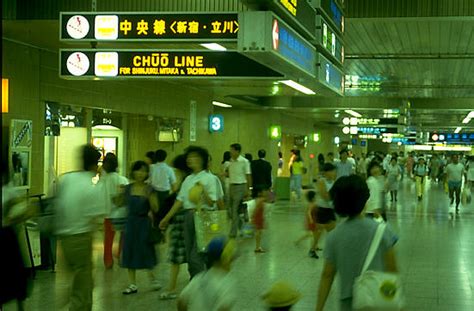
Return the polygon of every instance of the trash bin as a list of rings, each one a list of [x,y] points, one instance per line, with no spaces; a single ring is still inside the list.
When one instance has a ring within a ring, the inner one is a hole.
[[[277,200],[290,200],[290,177],[277,177],[275,180],[274,185],[274,189],[275,195]]]

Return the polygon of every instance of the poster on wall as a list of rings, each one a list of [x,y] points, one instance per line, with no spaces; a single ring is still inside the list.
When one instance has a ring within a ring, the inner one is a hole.
[[[31,158],[32,136],[32,120],[21,120],[15,119],[11,120],[10,133],[10,152],[9,156],[11,172],[11,176],[10,176],[13,186],[24,189],[30,189],[31,173]]]

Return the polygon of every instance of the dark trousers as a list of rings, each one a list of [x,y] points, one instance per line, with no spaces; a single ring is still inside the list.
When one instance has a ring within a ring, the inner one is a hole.
[[[452,205],[454,202],[455,197],[456,199],[456,208],[458,208],[461,200],[460,201],[461,188],[462,182],[448,182],[449,190],[449,195],[451,203]]]
[[[205,262],[203,254],[199,253],[196,240],[195,226],[194,219],[194,210],[186,210],[184,216],[184,240],[186,256],[188,264],[188,271],[191,277],[192,278],[199,273],[206,269]]]

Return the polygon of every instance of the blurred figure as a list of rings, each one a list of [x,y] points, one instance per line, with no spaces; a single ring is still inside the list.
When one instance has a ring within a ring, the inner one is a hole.
[[[133,182],[125,188],[124,198],[128,213],[124,233],[124,241],[122,257],[122,267],[128,269],[129,286],[122,293],[126,295],[137,293],[138,289],[136,281],[136,269],[147,269],[151,284],[151,286],[154,290],[158,290],[162,287],[158,283],[153,273],[152,269],[156,266],[157,262],[154,245],[150,239],[152,227],[152,222],[149,216],[150,211],[156,213],[159,208],[157,195],[149,185],[144,182],[148,179],[149,167],[144,161],[138,161],[133,164],[131,174]]]
[[[467,182],[470,196],[472,193],[474,185],[474,156],[469,156],[468,159],[467,168],[466,166],[467,174]]]
[[[413,171],[415,163],[415,159],[414,158],[413,153],[409,153],[408,157],[406,160],[406,169],[407,175],[410,179],[413,178]]]
[[[283,156],[282,152],[278,152],[278,165],[277,176],[282,176],[283,170],[284,161],[283,160]]]
[[[8,156],[2,154],[2,203],[1,208],[2,222],[0,230],[0,244],[2,248],[2,263],[0,267],[0,273],[1,277],[0,286],[0,307],[12,300],[16,300],[18,310],[24,310],[23,302],[28,296],[29,274],[26,268],[22,257],[17,235],[17,226],[32,216],[32,209],[28,207],[25,200],[21,198],[10,182],[9,167],[7,160]],[[7,154],[7,150],[2,150]]]
[[[177,280],[179,273],[181,264],[187,263],[186,254],[184,228],[185,214],[185,210],[181,210],[174,215],[170,222],[169,241],[168,240],[169,254],[169,260],[171,263],[170,278],[169,285],[166,291],[160,295],[160,299],[164,300],[171,299],[176,299],[178,295],[176,290],[177,286]],[[178,155],[173,161],[173,166],[176,171],[178,192],[180,191],[182,183],[191,172],[186,164],[186,156],[184,155]],[[167,199],[163,208],[169,211],[176,201],[177,193],[174,193]]]
[[[397,160],[398,158],[398,164],[400,167],[401,177],[400,179],[402,182],[405,174],[406,166],[406,159],[403,151],[400,151]]]
[[[327,158],[326,163],[330,163],[334,164],[335,160],[334,154],[333,152],[329,152],[327,155]]]
[[[296,247],[304,240],[308,238],[312,238],[312,243],[308,255],[312,258],[320,258],[315,251],[320,250],[317,245],[318,239],[319,229],[316,224],[317,220],[317,208],[315,200],[316,196],[316,192],[311,190],[306,193],[308,204],[306,209],[305,218],[305,228],[307,233],[300,238],[295,242]]]
[[[437,155],[435,153],[432,158],[430,162],[430,175],[431,179],[435,182],[438,182],[438,180],[440,173],[441,163]]]
[[[101,156],[98,150],[92,145],[82,146],[82,170],[65,174],[60,179],[57,200],[57,234],[61,243],[66,267],[73,273],[72,282],[72,288],[70,292],[70,303],[69,310],[92,310],[92,292],[93,288],[92,269],[92,244],[93,238],[92,233],[97,230],[97,220],[105,215],[105,203],[106,199],[103,182],[99,181],[95,186],[92,181],[98,170],[98,162]]]
[[[365,209],[365,214],[370,218],[378,219],[382,216],[385,220],[384,213],[384,202],[385,198],[384,193],[384,179],[382,173],[382,169],[380,163],[376,161],[372,161],[369,165],[367,173],[368,177],[366,181],[369,191],[370,195],[367,201]]]
[[[322,174],[325,161],[324,155],[321,152],[318,156],[317,160],[318,162],[318,176],[320,176]]]
[[[391,198],[391,202],[395,201],[396,202],[397,201],[398,183],[398,179],[401,173],[400,168],[397,162],[397,158],[396,157],[392,157],[386,173],[387,179],[387,190],[390,191]]]
[[[251,169],[249,161],[241,155],[242,148],[240,144],[236,143],[230,146],[231,159],[229,167],[229,177],[230,181],[229,198],[229,206],[228,206],[231,218],[232,224],[230,235],[231,238],[235,238],[242,225],[239,213],[239,207],[243,200],[251,196],[250,189],[252,186]]]
[[[456,198],[456,206],[455,206],[457,215],[459,212],[459,206],[461,199],[461,194],[462,180],[464,173],[464,166],[459,162],[459,158],[457,154],[452,154],[452,163],[448,164],[446,169],[447,175],[447,179],[449,191],[450,204],[453,205]]]
[[[424,158],[419,158],[418,163],[416,164],[414,168],[416,185],[417,195],[419,201],[421,201],[423,196],[425,180],[428,174],[428,169],[426,164]]]
[[[172,208],[160,223],[160,227],[163,231],[167,227],[169,222],[175,214],[184,208],[184,239],[189,273],[192,278],[205,269],[205,261],[197,246],[194,218],[194,211],[199,207],[205,210],[213,210],[216,203],[218,190],[216,181],[214,176],[206,170],[208,169],[209,154],[207,150],[201,147],[195,146],[191,146],[187,148],[185,153],[187,165],[192,171],[192,174],[187,177],[182,184],[179,194]]]
[[[362,153],[357,166],[357,173],[361,178],[365,180],[367,177],[367,162],[366,160],[367,158],[365,153]]]
[[[229,189],[230,185],[229,176],[229,168],[231,157],[230,151],[225,151],[223,155],[223,159],[221,163],[220,172],[221,184],[222,182],[224,193],[224,197],[225,205],[228,206],[229,198]]]
[[[251,169],[253,186],[253,190],[252,196],[255,197],[257,196],[256,189],[259,188],[271,189],[272,185],[272,168],[271,164],[267,161],[265,159],[266,154],[265,150],[261,149],[258,152],[259,159],[251,162]]]
[[[149,165],[155,164],[156,162],[155,157],[155,153],[156,152],[150,151],[146,153],[145,158],[145,162]]]
[[[261,186],[257,186],[255,190],[256,195],[255,200],[255,208],[252,217],[252,222],[255,227],[255,238],[256,244],[255,253],[265,253],[266,251],[261,247],[261,243],[263,230],[265,226],[265,221],[264,217],[265,213],[265,204],[268,199],[269,193],[267,188]]]
[[[323,311],[325,304],[333,283],[336,273],[340,276],[340,310],[345,311],[352,310],[352,291],[355,278],[359,276],[370,246],[370,242],[373,238],[379,224],[370,219],[363,217],[362,213],[370,194],[366,183],[358,176],[349,176],[338,179],[330,191],[336,213],[342,217],[348,217],[346,221],[342,222],[327,236],[324,255],[325,260],[320,282],[316,311]],[[397,272],[397,267],[394,246],[398,239],[389,228],[386,228],[376,254],[369,266],[369,270]]]
[[[248,153],[247,154],[246,152],[245,157],[249,162],[252,162],[253,161],[253,157],[252,154]]]
[[[336,163],[335,164],[337,172],[337,176],[336,179],[340,178],[340,177],[352,175],[355,172],[353,163],[348,158],[348,149],[344,149],[340,151],[340,159],[341,160]]]
[[[291,192],[295,191],[297,200],[301,200],[302,188],[302,176],[305,169],[304,164],[298,150],[293,161],[292,162],[290,167],[291,177],[290,184],[292,185]]]
[[[180,296],[178,302],[178,310],[181,311],[229,311],[234,310],[238,295],[234,281],[229,273],[236,254],[236,247],[235,242],[224,237],[217,237],[212,239],[207,248],[207,262],[208,270],[200,273],[193,278],[189,284],[185,287]]]
[[[292,285],[285,281],[279,281],[274,283],[268,291],[261,296],[268,310],[273,311],[271,310],[286,311],[291,310],[294,305],[301,299],[301,295]]]
[[[114,203],[117,203],[116,199],[120,195],[122,187],[128,184],[128,179],[123,176],[119,175],[117,171],[118,167],[118,160],[115,154],[111,153],[107,153],[104,158],[102,167],[101,176],[106,193],[105,206],[104,231],[104,264],[107,270],[113,267],[113,258],[112,251],[115,234],[124,222],[126,218],[126,208],[123,206],[118,206]],[[122,242],[122,236],[121,234],[119,245],[118,255],[115,257],[120,257]]]

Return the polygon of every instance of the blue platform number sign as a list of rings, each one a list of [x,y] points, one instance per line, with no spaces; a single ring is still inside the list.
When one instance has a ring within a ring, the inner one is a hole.
[[[224,128],[224,119],[222,115],[218,114],[214,114],[209,116],[209,130],[211,133],[218,132],[223,132]]]

